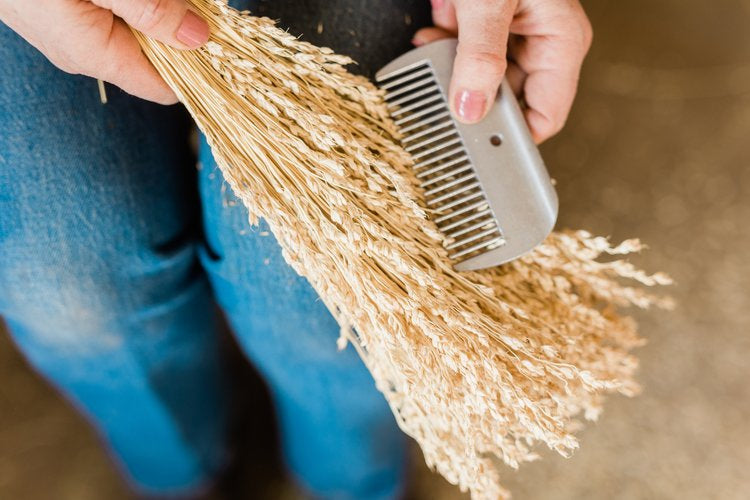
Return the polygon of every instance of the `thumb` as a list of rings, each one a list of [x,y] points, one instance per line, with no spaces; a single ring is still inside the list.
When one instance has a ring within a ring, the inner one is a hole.
[[[192,49],[200,47],[207,41],[210,33],[207,22],[189,9],[187,3],[183,0],[91,0],[94,4],[112,11],[116,15],[124,20],[128,25],[157,40],[179,49]]]
[[[458,45],[450,91],[452,108],[459,121],[466,123],[477,123],[485,116],[490,104],[494,100],[507,67],[506,52],[510,24],[513,16],[515,2],[500,0],[488,0],[480,2],[472,0],[455,0],[458,29]]]

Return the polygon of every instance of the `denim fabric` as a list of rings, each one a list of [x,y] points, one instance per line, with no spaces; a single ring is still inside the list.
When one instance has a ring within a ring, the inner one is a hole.
[[[337,325],[312,288],[283,262],[279,247],[265,225],[249,227],[245,209],[228,190],[204,141],[200,145],[198,174],[187,142],[192,126],[182,107],[163,107],[138,100],[108,85],[109,104],[100,104],[95,80],[58,71],[44,57],[4,26],[0,25],[0,216],[0,311],[27,360],[66,396],[96,427],[124,472],[138,490],[158,494],[193,491],[210,482],[228,461],[226,433],[229,402],[223,361],[217,338],[219,324],[214,300],[223,308],[243,349],[267,381],[279,416],[284,454],[291,473],[318,498],[394,499],[403,486],[405,441],[370,376],[352,349],[336,352]],[[317,33],[318,14],[336,22],[311,41],[331,45],[343,52],[373,54],[360,69],[366,72],[405,49],[415,26],[406,26],[404,19],[427,19],[427,1],[385,2],[399,23],[387,23],[384,6],[368,14],[366,1],[309,2],[295,14],[292,0],[263,3],[261,12],[308,33]],[[364,12],[354,41],[339,13]],[[372,40],[370,50],[361,41]]]
[[[109,87],[110,104],[100,105],[94,80],[57,71],[38,52],[0,24],[0,196],[0,309],[16,342],[32,364],[80,408],[97,427],[127,475],[142,489],[152,492],[195,489],[210,479],[223,464],[226,399],[216,336],[216,317],[208,284],[197,258],[195,173],[188,146],[189,121],[179,107],[160,107],[135,99]]]

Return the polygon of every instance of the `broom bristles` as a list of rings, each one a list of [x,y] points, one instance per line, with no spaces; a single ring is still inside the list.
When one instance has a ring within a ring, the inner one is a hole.
[[[232,10],[223,0],[189,0],[192,8],[210,22],[212,36],[206,47],[193,51],[178,51],[137,33],[145,53],[186,106],[205,135],[227,182],[247,207],[251,224],[264,217],[280,244],[287,262],[310,282],[341,325],[341,347],[351,341],[387,399],[401,428],[418,442],[429,465],[474,498],[506,498],[492,456],[513,467],[537,457],[532,448],[539,441],[566,456],[579,445],[572,433],[578,414],[592,420],[599,414],[602,393],[617,392],[631,396],[638,390],[632,376],[638,362],[629,352],[641,343],[632,320],[617,314],[613,306],[669,304],[644,292],[639,285],[669,284],[666,275],[647,275],[624,261],[596,262],[600,254],[626,254],[641,249],[635,240],[612,249],[607,241],[582,232],[556,233],[529,255],[501,267],[480,272],[456,273],[452,268],[436,227],[427,219],[409,157],[398,144],[398,135],[387,115],[380,92],[365,79],[346,72],[349,59],[301,41],[276,27],[272,21]],[[636,281],[635,287],[619,283],[619,277]]]

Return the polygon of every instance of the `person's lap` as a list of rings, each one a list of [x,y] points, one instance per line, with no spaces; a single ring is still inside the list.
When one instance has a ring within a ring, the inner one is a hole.
[[[131,478],[148,490],[195,487],[213,474],[223,461],[223,388],[214,328],[217,319],[211,305],[208,284],[196,261],[194,171],[188,148],[189,121],[177,107],[165,108],[143,102],[110,88],[110,104],[100,104],[95,80],[58,72],[41,55],[0,24],[0,83],[0,307],[17,343],[29,360],[94,421]]]
[[[337,325],[309,285],[284,263],[278,246],[265,227],[250,228],[243,207],[231,196],[205,144],[201,149],[198,179],[203,225],[201,233],[194,165],[187,144],[189,122],[178,107],[166,108],[140,101],[108,86],[110,103],[101,105],[94,80],[62,73],[5,27],[0,25],[0,82],[0,309],[27,358],[93,420],[133,480],[144,489],[159,491],[192,488],[209,479],[223,465],[226,399],[209,282],[245,351],[268,381],[279,414],[286,457],[294,473],[312,489],[327,496],[390,497],[402,478],[403,440],[386,405],[354,351],[336,352]],[[343,51],[357,44],[341,35],[341,25],[330,40],[313,40]],[[392,43],[390,58],[405,47],[413,27],[404,26],[404,35]],[[414,2],[399,2],[413,12],[429,13]],[[284,1],[276,4],[283,15]]]

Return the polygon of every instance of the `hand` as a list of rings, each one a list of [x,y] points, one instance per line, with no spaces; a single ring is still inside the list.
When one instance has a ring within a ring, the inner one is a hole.
[[[560,131],[566,120],[576,93],[581,66],[592,40],[591,26],[578,0],[432,0],[434,27],[422,29],[415,34],[414,43],[420,45],[442,38],[458,35],[459,45],[449,94],[452,109],[458,120],[467,123],[476,123],[484,117],[505,74],[516,93],[523,96],[526,104],[525,116],[535,142],[540,143]]]
[[[154,38],[179,49],[197,48],[207,41],[209,34],[207,22],[188,9],[185,0],[0,0],[0,19],[39,50],[55,65],[66,72],[85,75],[107,81],[138,97],[164,104],[174,104],[177,98],[142,52],[128,25]]]

